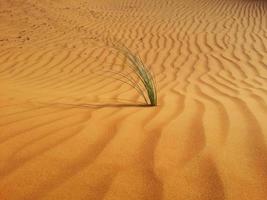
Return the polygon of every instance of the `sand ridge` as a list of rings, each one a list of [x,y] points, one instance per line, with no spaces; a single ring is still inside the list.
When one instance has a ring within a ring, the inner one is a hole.
[[[84,199],[175,200],[235,200],[242,199],[264,200],[267,195],[267,156],[266,141],[267,127],[266,123],[267,111],[267,2],[262,0],[199,0],[151,0],[143,1],[101,0],[97,1],[89,0],[43,0],[1,0],[0,6],[0,200],[39,199]],[[141,58],[155,72],[159,94],[159,106],[153,108],[139,106],[143,99],[129,86],[113,79],[106,70],[126,70],[117,65],[120,61],[118,54],[103,46],[108,38],[118,38],[127,46],[140,54]]]

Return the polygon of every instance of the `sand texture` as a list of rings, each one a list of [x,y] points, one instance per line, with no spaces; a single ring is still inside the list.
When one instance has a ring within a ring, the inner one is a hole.
[[[0,200],[218,200],[263,200],[267,198],[267,15],[267,1],[263,0],[0,0]],[[138,54],[154,73],[157,81],[159,103],[158,107],[144,107],[142,98],[133,88],[115,79],[108,71],[120,71],[124,73],[127,67],[118,64],[121,60],[118,54],[105,46],[107,40],[119,40]]]

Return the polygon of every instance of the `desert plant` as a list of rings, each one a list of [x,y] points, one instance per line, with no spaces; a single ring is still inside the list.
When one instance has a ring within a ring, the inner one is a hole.
[[[131,71],[137,78],[137,80],[130,76],[130,72],[129,74],[117,73],[115,73],[125,79],[118,79],[121,81],[133,87],[144,99],[147,105],[152,106],[156,106],[157,104],[157,91],[155,79],[152,73],[145,65],[139,55],[133,53],[130,49],[123,45],[114,44],[111,46],[114,50],[115,49],[125,57],[127,66],[133,71]],[[141,86],[140,84],[141,81]]]

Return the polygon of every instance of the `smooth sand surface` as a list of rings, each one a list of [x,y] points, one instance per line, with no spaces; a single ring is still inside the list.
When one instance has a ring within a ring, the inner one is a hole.
[[[0,0],[0,200],[9,200],[171,200],[263,200],[267,198],[267,21],[267,1],[260,0],[81,0]],[[144,62],[152,69],[156,76],[159,94],[159,107],[141,107],[143,99],[129,86],[113,79],[107,70],[126,70],[115,66],[119,59],[118,54],[103,46],[108,38],[118,39],[130,48],[139,53]]]

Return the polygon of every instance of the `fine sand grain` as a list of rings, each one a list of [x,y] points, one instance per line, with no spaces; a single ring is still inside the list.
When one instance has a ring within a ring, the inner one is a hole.
[[[262,0],[85,0],[0,0],[0,200],[183,200],[263,200],[267,198],[267,17],[267,1]],[[118,54],[103,45],[110,39],[118,40],[139,54],[148,67],[154,71],[157,82],[159,107],[144,107],[142,97],[133,89],[127,85],[115,80],[110,71],[120,71],[125,73],[128,67],[121,67],[121,60]]]

